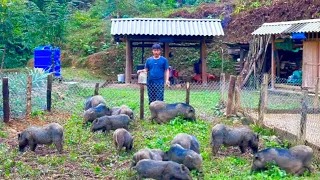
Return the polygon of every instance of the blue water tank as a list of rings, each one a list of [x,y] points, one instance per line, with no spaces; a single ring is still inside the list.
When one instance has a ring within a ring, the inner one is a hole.
[[[50,46],[39,46],[34,49],[34,68],[40,68],[50,72],[51,74],[53,71],[53,64],[54,66],[54,74],[56,77],[60,77],[61,75],[60,55],[60,50],[57,46],[57,48],[52,47],[54,46],[48,45]],[[53,57],[53,61],[52,59]]]

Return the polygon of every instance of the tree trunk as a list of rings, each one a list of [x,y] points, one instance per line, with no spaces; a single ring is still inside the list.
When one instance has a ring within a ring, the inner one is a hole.
[[[5,45],[3,52],[1,65],[1,69],[0,71],[2,74],[3,71],[4,61],[6,53],[6,47]]]

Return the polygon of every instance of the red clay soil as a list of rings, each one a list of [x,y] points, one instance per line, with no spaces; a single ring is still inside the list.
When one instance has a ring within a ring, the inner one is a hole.
[[[0,138],[0,143],[6,143],[12,147],[13,147],[17,146],[17,134],[22,131],[26,128],[30,126],[42,126],[49,123],[54,122],[62,122],[67,120],[67,119],[71,118],[71,114],[64,114],[52,113],[54,112],[43,115],[41,115],[41,120],[38,116],[22,119],[12,119],[4,126],[4,130],[8,133],[8,138],[4,139]]]

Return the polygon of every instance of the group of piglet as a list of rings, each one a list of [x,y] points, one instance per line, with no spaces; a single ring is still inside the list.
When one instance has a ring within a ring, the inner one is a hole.
[[[311,167],[313,152],[312,148],[304,145],[300,145],[293,147],[289,149],[275,148],[269,148],[262,150],[258,152],[259,135],[255,133],[247,127],[230,128],[222,124],[217,124],[212,128],[211,135],[211,140],[212,154],[215,155],[218,151],[222,144],[226,147],[231,146],[238,146],[241,152],[241,153],[245,153],[247,148],[250,147],[254,155],[252,165],[251,172],[259,171],[267,169],[268,164],[273,163],[278,166],[282,169],[289,173],[297,175],[303,175],[305,171],[311,172]]]
[[[196,170],[200,172],[202,171],[202,157],[200,154],[200,144],[196,137],[185,133],[178,133],[171,142],[171,146],[168,151],[164,152],[159,149],[147,149],[149,148],[142,149],[135,153],[133,157],[133,163],[132,165],[139,175],[140,180],[142,178],[165,179],[172,179],[191,180],[190,170]]]
[[[212,149],[212,155],[215,156],[222,145],[226,147],[231,146],[238,146],[242,154],[245,153],[247,148],[250,147],[253,153],[252,172],[266,169],[269,163],[274,163],[282,169],[292,174],[301,175],[306,171],[311,172],[311,166],[313,151],[310,147],[303,145],[296,146],[289,149],[273,148],[269,148],[258,152],[259,135],[255,133],[249,128],[245,126],[234,128],[230,128],[223,124],[216,124],[211,131],[211,140],[210,145]],[[133,159],[132,168],[136,170],[140,178],[167,179],[176,179],[187,180],[191,179],[190,170],[196,170],[202,173],[202,157],[200,153],[200,144],[195,136],[184,133],[180,133],[175,136],[171,142],[171,146],[168,151],[164,152],[159,149],[152,149],[146,148],[140,150],[133,155]],[[113,140],[118,153],[125,147],[126,151],[130,151],[133,146],[134,137],[128,131],[128,127],[130,122],[134,121],[134,115],[132,110],[128,107],[124,105],[118,107],[110,108],[106,106],[106,102],[102,96],[98,95],[87,98],[85,104],[85,111],[83,115],[85,124],[91,122],[91,131],[95,132],[98,131],[108,132],[114,129]],[[63,127],[57,123],[51,123],[41,127],[30,127],[18,134],[19,150],[23,151],[25,147],[29,145],[31,150],[35,151],[37,144],[53,144],[61,154],[63,150]],[[151,114],[150,122],[154,120],[159,124],[168,122],[178,116],[186,120],[196,121],[195,110],[191,105],[183,103],[168,104],[162,101],[156,101],[151,103],[149,107]]]
[[[113,134],[113,141],[119,154],[123,147],[126,147],[126,151],[130,151],[133,146],[133,141],[134,137],[130,133],[128,130],[130,122],[134,121],[134,114],[132,110],[128,106],[124,105],[117,107],[110,108],[106,106],[106,102],[101,95],[97,95],[87,98],[85,105],[85,111],[83,115],[84,117],[84,124],[90,122],[92,123],[91,128],[91,132],[102,131],[107,133],[111,130],[115,130]]]

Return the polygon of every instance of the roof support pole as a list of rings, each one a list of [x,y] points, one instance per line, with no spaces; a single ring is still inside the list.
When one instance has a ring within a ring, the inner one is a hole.
[[[128,39],[126,39],[126,61],[125,76],[125,82],[126,84],[130,83],[131,79],[132,69],[132,64],[131,66],[132,60],[132,54],[131,41]]]
[[[169,44],[170,43],[166,42],[164,44],[164,56],[169,62],[169,52],[170,54]]]
[[[203,39],[200,43],[200,54],[202,75],[202,82],[203,84],[207,84],[207,67],[206,52],[206,46],[205,39]]]
[[[144,64],[144,46],[140,47],[142,48],[141,60],[141,64]],[[144,45],[144,42],[142,42],[142,45]]]
[[[274,89],[275,85],[275,79],[276,71],[275,56],[275,35],[272,35],[271,44],[272,42],[272,51],[271,51],[272,53],[271,58],[272,56],[271,61],[271,88]]]

